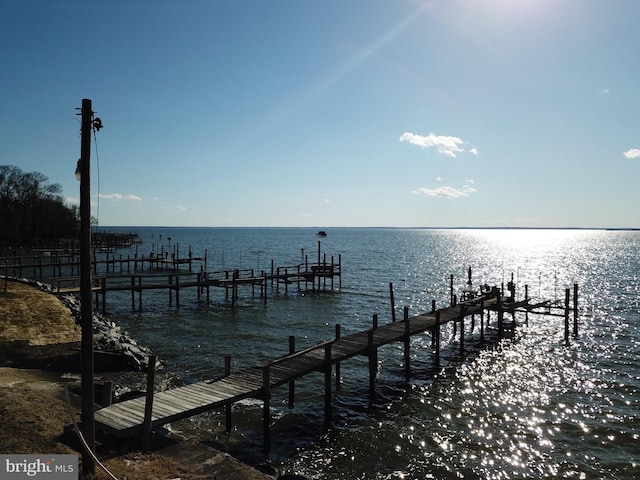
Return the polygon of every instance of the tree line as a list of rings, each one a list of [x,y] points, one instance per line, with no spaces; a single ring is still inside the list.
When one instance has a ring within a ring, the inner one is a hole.
[[[80,224],[78,207],[66,205],[62,196],[62,188],[60,184],[50,183],[48,177],[38,172],[23,172],[19,167],[8,165],[0,165],[0,245],[29,247],[48,246],[71,239],[77,238]]]

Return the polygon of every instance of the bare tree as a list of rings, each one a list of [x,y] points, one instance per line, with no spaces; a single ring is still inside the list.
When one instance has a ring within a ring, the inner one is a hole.
[[[78,213],[76,208],[65,205],[62,195],[61,185],[49,183],[49,179],[44,174],[37,172],[24,173],[17,167],[9,165],[0,165],[0,244],[12,245],[31,246],[55,242],[75,237],[78,226]]]

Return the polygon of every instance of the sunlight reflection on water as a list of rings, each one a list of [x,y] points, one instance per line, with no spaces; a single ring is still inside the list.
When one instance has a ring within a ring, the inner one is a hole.
[[[495,230],[398,230],[336,229],[322,242],[344,255],[343,291],[327,296],[276,296],[265,309],[258,301],[245,300],[241,308],[188,306],[167,313],[156,311],[137,320],[129,318],[128,327],[142,343],[150,343],[171,369],[192,380],[222,373],[222,357],[233,344],[234,370],[286,352],[286,336],[295,333],[301,347],[332,337],[335,323],[341,323],[345,333],[370,327],[372,314],[379,313],[381,323],[389,321],[389,282],[393,283],[398,311],[406,304],[414,314],[429,309],[433,298],[440,307],[449,303],[449,274],[455,274],[456,292],[465,285],[468,266],[472,266],[474,283],[502,284],[514,278],[520,297],[526,284],[533,299],[564,298],[564,289],[580,283],[580,331],[569,347],[564,347],[562,319],[545,316],[531,316],[528,327],[518,328],[513,337],[498,342],[493,328],[487,332],[490,341],[481,347],[477,329],[466,337],[465,359],[460,358],[458,343],[449,330],[443,337],[441,369],[434,366],[428,334],[412,339],[412,379],[409,387],[403,382],[402,347],[394,344],[380,350],[375,402],[369,408],[366,359],[354,359],[344,363],[342,389],[335,393],[333,430],[322,434],[322,379],[311,376],[296,384],[297,402],[294,411],[287,410],[284,391],[279,402],[274,398],[273,452],[269,459],[286,471],[297,471],[310,479],[481,478],[634,478],[640,460],[637,448],[640,425],[640,375],[636,366],[640,360],[639,265],[640,236],[639,232]],[[222,433],[224,419],[216,412],[193,419],[179,428],[221,442],[235,454],[255,463],[265,460],[261,456],[261,404],[238,405],[237,427],[229,438]],[[231,246],[224,246],[226,264],[231,263]],[[278,255],[264,247],[261,260]],[[243,258],[260,243],[254,237]],[[282,252],[283,240],[267,242]],[[294,229],[292,238],[302,238],[304,233]],[[221,232],[232,240],[233,232]],[[208,236],[197,237],[205,244]]]

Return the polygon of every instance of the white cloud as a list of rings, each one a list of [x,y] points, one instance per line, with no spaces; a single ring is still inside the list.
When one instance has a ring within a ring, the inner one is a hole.
[[[79,205],[80,201],[79,198],[75,197],[66,197],[66,202],[72,205]]]
[[[124,200],[140,201],[143,199],[142,198],[136,195],[124,195],[117,193],[114,193],[110,194],[99,194],[99,198],[115,200],[117,201]]]
[[[609,94],[610,92],[610,90],[605,88],[606,89],[601,89],[600,92],[602,94]]]
[[[627,158],[630,159],[640,158],[640,149],[631,149],[627,151],[622,154]]]
[[[459,138],[451,136],[435,135],[433,132],[426,136],[405,132],[400,136],[399,141],[405,141],[423,148],[428,148],[435,147],[439,153],[455,158],[457,153],[461,153],[466,151],[462,147],[466,142]],[[469,152],[475,155],[479,152],[477,150],[474,146]]]
[[[431,189],[424,187],[419,188],[417,191],[413,191],[412,193],[428,196],[450,198],[458,198],[467,197],[478,190],[471,186],[475,182],[472,180],[467,180],[467,184],[463,185],[461,189],[449,186],[443,186]]]

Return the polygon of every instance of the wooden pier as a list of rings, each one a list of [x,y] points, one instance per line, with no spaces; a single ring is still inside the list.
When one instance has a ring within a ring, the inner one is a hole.
[[[468,298],[445,308],[436,309],[434,301],[430,312],[409,317],[409,307],[404,307],[404,318],[400,321],[379,325],[375,314],[371,329],[342,336],[340,326],[336,324],[336,338],[295,352],[295,338],[289,337],[289,354],[241,371],[231,372],[231,357],[225,357],[225,376],[153,394],[153,380],[149,382],[146,396],[114,404],[95,411],[96,428],[121,437],[140,435],[145,445],[149,446],[152,428],[212,410],[225,408],[227,432],[231,430],[231,405],[248,397],[263,400],[264,449],[267,453],[270,448],[270,406],[271,390],[286,383],[289,387],[289,407],[293,409],[295,380],[316,371],[324,375],[324,406],[326,423],[330,422],[332,406],[332,373],[335,365],[336,389],[340,383],[340,363],[355,356],[364,355],[368,356],[370,398],[373,399],[378,362],[376,349],[393,342],[403,342],[405,375],[407,382],[410,377],[410,337],[427,332],[431,334],[435,364],[440,362],[440,331],[442,326],[453,322],[455,336],[459,326],[460,352],[464,353],[465,320],[471,317],[471,333],[475,327],[475,317],[479,316],[480,337],[482,341],[490,320],[490,312],[496,312],[499,335],[515,325],[515,314],[512,322],[506,322],[505,313],[521,312],[565,316],[565,336],[567,343],[570,312],[574,313],[574,335],[577,335],[577,285],[574,285],[573,307],[569,303],[570,289],[566,290],[565,304],[561,305],[552,300],[533,304],[527,296],[523,300],[515,301],[515,287],[506,297],[498,287],[482,291],[477,295],[471,293],[465,294]],[[552,313],[559,308],[563,313]],[[150,364],[155,365],[155,357]],[[153,368],[149,377],[153,378]]]
[[[197,301],[205,300],[208,305],[211,301],[211,288],[224,289],[224,298],[235,306],[240,297],[240,289],[250,287],[252,296],[256,296],[256,289],[266,304],[269,292],[287,294],[292,284],[300,291],[314,291],[333,290],[337,281],[337,288],[341,288],[342,268],[341,256],[327,258],[327,254],[321,254],[319,241],[317,262],[310,262],[307,255],[301,263],[288,266],[276,266],[272,259],[270,269],[257,272],[253,269],[231,269],[216,271],[208,271],[208,254],[206,250],[203,256],[194,256],[190,246],[186,255],[180,255],[179,244],[174,244],[170,253],[161,246],[158,252],[140,256],[137,251],[134,255],[125,255],[94,249],[92,257],[92,272],[91,282],[96,308],[106,312],[106,298],[108,292],[129,292],[131,296],[131,309],[141,311],[143,307],[143,292],[153,290],[167,290],[169,305],[180,306],[181,292],[185,289],[195,290]],[[79,257],[74,251],[52,249],[0,258],[0,276],[27,277],[51,284],[53,292],[57,294],[76,294],[80,292]]]
[[[282,290],[287,294],[290,286],[295,284],[299,290],[312,291],[333,290],[336,278],[341,289],[342,262],[339,254],[337,263],[333,256],[327,264],[326,258],[319,264],[306,263],[285,267],[275,267],[273,260],[270,271],[263,271],[258,274],[252,269],[239,269],[209,272],[203,270],[197,273],[175,269],[165,269],[142,273],[119,274],[92,276],[92,290],[95,294],[96,307],[106,311],[106,296],[108,292],[131,292],[131,310],[142,310],[143,301],[142,292],[150,290],[164,290],[168,292],[169,305],[180,306],[181,291],[185,289],[196,289],[197,301],[205,300],[208,305],[211,301],[211,288],[222,288],[225,292],[225,299],[230,300],[233,307],[238,300],[240,287],[251,287],[253,296],[258,288],[260,297],[267,302],[269,288],[277,293]],[[75,276],[50,277],[53,293],[59,294],[78,293],[80,289],[80,276]]]

